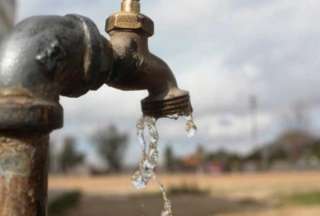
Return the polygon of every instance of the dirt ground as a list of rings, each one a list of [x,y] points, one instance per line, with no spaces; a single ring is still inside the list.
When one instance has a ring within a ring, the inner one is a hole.
[[[281,197],[294,193],[320,191],[320,172],[293,172],[291,173],[240,174],[222,176],[190,175],[160,176],[160,178],[167,188],[188,185],[195,185],[206,190],[210,191],[210,195],[204,195],[182,194],[171,196],[175,216],[283,216],[320,216],[320,205],[299,205],[283,203]],[[78,190],[82,192],[83,196],[79,205],[75,208],[69,211],[67,215],[72,216],[129,216],[154,216],[159,215],[162,207],[162,202],[159,194],[154,193],[159,191],[156,184],[152,184],[145,190],[138,192],[131,186],[130,180],[130,176],[113,176],[111,177],[98,177],[94,178],[84,177],[50,177],[49,186],[51,191],[59,191]]]

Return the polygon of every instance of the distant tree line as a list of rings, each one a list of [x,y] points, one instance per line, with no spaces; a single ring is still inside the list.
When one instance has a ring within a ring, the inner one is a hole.
[[[180,157],[176,156],[173,145],[167,145],[163,154],[164,158],[164,167],[167,172],[193,172],[197,171],[208,172],[225,172],[253,170],[262,170],[273,169],[280,166],[293,167],[302,165],[306,168],[312,165],[320,168],[320,139],[302,130],[290,130],[283,133],[272,142],[260,145],[247,154],[240,154],[223,150],[209,151],[205,149],[202,145],[199,145],[195,152],[189,155]],[[91,138],[92,144],[97,154],[108,169],[106,170],[96,169],[93,167],[89,167],[91,174],[118,173],[124,171],[124,158],[128,145],[128,133],[121,133],[113,124],[111,126],[97,130]],[[65,137],[62,150],[56,154],[51,153],[51,157],[52,162],[55,166],[55,171],[63,173],[68,173],[73,170],[84,165],[86,161],[86,154],[78,151],[76,140],[72,137]]]
[[[124,157],[126,150],[128,146],[128,134],[124,133],[120,133],[118,129],[113,125],[97,130],[92,137],[92,143],[95,149],[97,154],[108,168],[108,172],[115,172],[120,173],[123,169],[123,165]],[[54,144],[51,145],[50,158],[50,166],[52,171],[60,173],[69,173],[76,169],[76,168],[84,165],[86,158],[86,154],[78,151],[77,146],[76,140],[73,136],[69,136],[64,139],[62,150],[55,154],[52,150]],[[95,174],[97,174],[102,171],[100,171],[92,167],[90,171]]]
[[[190,155],[181,157],[176,157],[171,145],[167,145],[165,152],[165,166],[168,171],[173,172],[192,172],[197,171],[212,172],[217,171],[221,172],[244,171],[249,169],[258,170],[263,170],[274,169],[279,166],[290,168],[300,167],[307,168],[320,168],[320,138],[316,137],[305,131],[301,130],[290,130],[284,132],[272,142],[260,145],[247,154],[243,154],[222,150],[211,151],[205,150],[200,144],[196,152]]]

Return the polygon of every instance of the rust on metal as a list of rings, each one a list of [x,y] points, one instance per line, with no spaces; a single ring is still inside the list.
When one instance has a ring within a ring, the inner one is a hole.
[[[190,102],[190,99],[189,95],[183,95],[183,96],[172,98],[173,99],[154,101],[150,101],[144,100],[141,102],[143,114],[148,116],[152,116],[156,118],[160,118],[164,116],[178,115],[185,116],[189,115],[193,110],[192,106]]]
[[[54,103],[47,101],[42,100],[23,96],[11,96],[1,97],[0,95],[0,130],[6,130],[29,131],[42,131],[47,132],[53,129],[62,127],[63,124],[62,119],[63,114],[63,110],[60,104]]]
[[[36,134],[31,135],[29,134],[5,133],[0,132],[0,216],[46,216],[47,184],[47,168],[48,135]]]
[[[154,23],[150,18],[140,13],[140,0],[123,0],[120,12],[116,13],[108,18],[106,24],[106,30],[110,35],[110,41],[101,35],[96,25],[88,18],[78,15],[54,16],[35,16],[20,22],[0,44],[0,216],[46,216],[47,184],[48,136],[52,130],[61,128],[63,124],[63,110],[59,102],[60,96],[75,97],[82,96],[90,90],[96,90],[104,84],[123,90],[148,90],[149,96],[142,101],[142,110],[144,114],[158,118],[176,114],[189,114],[192,110],[189,93],[179,88],[173,73],[165,61],[150,52],[147,39],[154,34]]]

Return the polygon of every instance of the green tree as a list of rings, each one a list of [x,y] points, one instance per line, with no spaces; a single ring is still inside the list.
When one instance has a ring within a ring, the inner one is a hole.
[[[64,139],[64,143],[63,148],[59,156],[58,157],[58,163],[61,171],[65,173],[67,172],[74,167],[82,163],[83,163],[85,157],[83,156],[85,155],[76,151],[75,146],[76,143],[74,138],[72,137],[67,137]]]
[[[101,157],[107,164],[109,167],[110,171],[115,172],[121,172],[123,168],[123,158],[128,145],[128,135],[124,133],[124,134],[120,133],[117,128],[113,125],[112,125],[107,128],[100,130],[97,131],[94,136],[93,139],[96,145],[96,149],[98,153]]]

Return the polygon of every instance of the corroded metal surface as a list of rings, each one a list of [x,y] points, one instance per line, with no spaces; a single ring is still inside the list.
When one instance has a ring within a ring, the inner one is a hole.
[[[60,96],[78,97],[91,90],[95,90],[104,84],[123,90],[148,90],[149,96],[142,101],[142,107],[144,114],[158,118],[176,114],[189,114],[192,110],[189,93],[178,88],[176,80],[169,66],[161,59],[150,52],[148,46],[148,38],[154,34],[154,25],[151,19],[140,13],[140,0],[122,0],[122,10],[110,17],[107,21],[106,30],[111,36],[110,42],[99,33],[98,29],[90,19],[79,15],[55,16],[36,16],[25,20],[18,24],[0,45],[0,216],[46,216],[47,183],[48,135],[52,130],[62,127],[63,111],[59,101]]]
[[[47,179],[48,139],[49,141],[48,135],[38,134],[21,134],[15,133],[14,134],[0,132],[0,216],[46,216],[47,186]]]
[[[50,131],[61,127],[63,120],[63,111],[59,103],[59,99],[60,95],[72,97],[77,97],[82,95],[90,90],[94,90],[102,86],[107,78],[112,65],[112,51],[108,41],[102,37],[94,23],[89,19],[85,17],[77,15],[68,15],[66,16],[37,16],[29,18],[19,23],[0,45],[0,130],[35,130]]]
[[[189,94],[188,96],[187,94],[180,97],[175,97],[171,99],[166,100],[154,101],[150,101],[144,100],[141,102],[142,108],[144,115],[151,116],[158,118],[165,116],[172,116],[176,115],[185,116],[191,115],[189,114],[192,113],[193,109],[191,104]]]
[[[0,130],[6,130],[29,131],[40,131],[47,132],[53,129],[62,127],[63,123],[62,120],[63,110],[60,104],[27,97],[23,96],[1,96],[1,89],[0,91]]]
[[[59,96],[79,97],[90,90],[96,90],[104,83],[113,87],[124,90],[148,90],[149,96],[142,101],[143,112],[154,117],[165,117],[168,112],[163,107],[169,101],[176,101],[169,106],[176,106],[169,112],[187,113],[191,107],[188,92],[179,89],[172,71],[165,61],[150,52],[148,46],[148,39],[153,33],[153,21],[140,13],[140,2],[136,0],[122,0],[122,10],[108,19],[106,28],[111,37],[110,42],[101,35],[93,22],[89,19],[80,15],[54,16],[44,16],[32,17],[21,22],[4,41],[0,48],[0,97],[3,91],[13,92],[13,96],[8,96],[0,99],[0,129],[39,130],[48,131],[62,127],[63,111],[59,103]],[[19,100],[27,101],[23,104],[18,104],[15,91],[24,93],[19,95]],[[181,96],[187,100],[179,104]],[[153,109],[146,111],[146,107]]]

